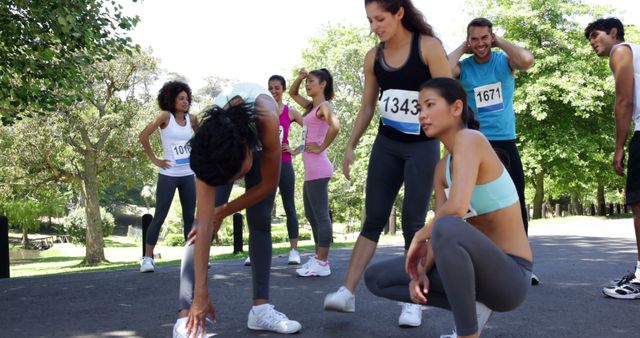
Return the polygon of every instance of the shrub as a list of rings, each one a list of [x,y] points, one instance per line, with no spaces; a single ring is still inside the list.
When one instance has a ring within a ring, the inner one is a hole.
[[[65,231],[70,237],[72,242],[86,245],[86,215],[84,207],[81,207],[71,211],[64,219],[63,222]],[[115,221],[113,215],[105,210],[106,209],[100,206],[100,211],[103,237],[107,237],[111,235],[115,226]]]
[[[164,241],[164,244],[168,246],[172,246],[176,247],[185,245],[185,241],[184,236],[183,234],[168,234]]]

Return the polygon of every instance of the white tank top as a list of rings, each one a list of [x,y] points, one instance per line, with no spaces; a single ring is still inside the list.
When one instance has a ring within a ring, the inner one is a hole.
[[[248,103],[255,104],[255,100],[259,95],[263,94],[273,99],[272,94],[268,90],[261,86],[257,84],[253,83],[237,83],[224,89],[215,97],[212,104],[220,107],[224,107],[230,100],[237,96],[241,97],[244,101]]]
[[[159,173],[167,176],[178,177],[188,176],[194,174],[190,167],[189,163],[190,147],[187,146],[187,142],[192,138],[192,130],[189,115],[185,113],[185,125],[181,126],[177,123],[173,114],[169,112],[169,121],[167,125],[164,129],[160,129],[161,138],[164,155],[164,159],[169,160],[171,164],[171,168],[165,169],[159,168]]]
[[[635,124],[635,131],[640,131],[640,45],[626,42],[622,42],[612,48],[612,51],[619,46],[624,45],[628,46],[632,50],[633,62],[634,79],[633,100],[633,116],[632,118]]]

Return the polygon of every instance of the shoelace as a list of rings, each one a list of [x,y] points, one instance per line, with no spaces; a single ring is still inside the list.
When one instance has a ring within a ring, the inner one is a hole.
[[[414,306],[414,304],[408,303],[404,303],[403,306],[402,312],[408,312],[412,314],[412,315],[414,314],[417,307]]]
[[[270,305],[268,309],[263,311],[265,311],[263,315],[259,317],[259,322],[264,326],[272,328],[276,327],[282,320],[287,320],[288,318],[282,313],[274,309],[274,305]]]
[[[636,278],[636,276],[634,272],[630,272],[625,276],[615,285],[620,286],[627,284],[631,281]]]

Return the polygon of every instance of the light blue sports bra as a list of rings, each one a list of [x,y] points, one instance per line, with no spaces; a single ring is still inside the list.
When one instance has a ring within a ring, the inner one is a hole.
[[[464,218],[484,214],[510,206],[518,201],[518,195],[514,184],[507,170],[502,165],[503,169],[501,176],[490,182],[483,184],[475,184],[470,203],[470,209],[471,215],[467,214]],[[446,181],[448,186],[451,187],[450,160],[452,155],[448,154],[446,168]]]

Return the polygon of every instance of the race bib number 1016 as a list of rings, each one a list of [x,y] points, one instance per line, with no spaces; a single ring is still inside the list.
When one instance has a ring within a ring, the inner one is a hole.
[[[418,92],[414,91],[395,89],[388,89],[383,92],[379,102],[379,108],[381,112],[383,124],[392,127],[397,130],[407,134],[411,134],[416,135],[420,134],[420,129],[419,118],[420,108],[418,98]]]
[[[186,144],[182,143],[176,143],[171,145],[171,147],[173,154],[175,165],[185,165],[189,164],[189,160],[190,152],[191,148]]]

